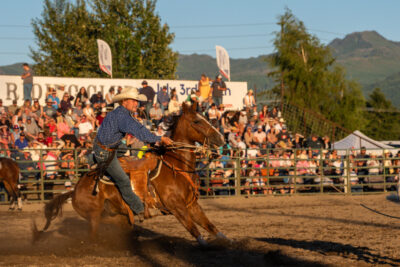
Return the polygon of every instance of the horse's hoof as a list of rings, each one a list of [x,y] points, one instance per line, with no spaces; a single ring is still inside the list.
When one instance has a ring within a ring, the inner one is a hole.
[[[10,208],[7,210],[12,211],[14,211],[16,209],[12,207],[8,207]]]
[[[227,241],[232,244],[233,242],[233,240],[229,238],[226,237],[222,232],[218,232],[216,235],[216,236],[218,239],[222,239]]]
[[[200,246],[203,247],[208,247],[208,243],[204,240],[202,236],[201,235],[197,237],[197,240]]]
[[[22,211],[22,208],[18,208],[18,211]]]

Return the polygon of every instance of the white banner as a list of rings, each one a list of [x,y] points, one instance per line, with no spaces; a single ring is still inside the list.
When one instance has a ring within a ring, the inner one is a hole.
[[[112,77],[112,55],[111,50],[108,44],[104,41],[100,39],[97,39],[98,49],[99,65],[101,70],[106,73]]]
[[[64,84],[67,92],[75,97],[81,87],[85,87],[89,96],[99,91],[103,92],[103,97],[108,92],[109,88],[113,86],[117,90],[118,86],[125,87],[133,87],[140,88],[143,80],[135,79],[117,79],[95,78],[68,78],[46,77],[35,76],[32,92],[33,98],[38,98],[41,104],[45,104],[45,99],[46,93],[50,87],[54,87],[54,85]],[[0,75],[0,97],[3,101],[3,105],[7,106],[12,104],[12,100],[16,99],[19,105],[23,105],[23,82],[19,76]],[[163,86],[167,87],[168,92],[175,88],[177,93],[179,102],[185,101],[190,93],[192,89],[198,90],[198,81],[182,80],[147,80],[149,86],[152,86],[156,92],[161,91]],[[233,109],[237,110],[243,108],[243,99],[247,92],[247,82],[226,82],[227,89],[224,93],[223,102],[228,109]]]
[[[216,46],[216,55],[217,65],[221,74],[230,81],[230,65],[229,56],[226,50],[221,46]]]

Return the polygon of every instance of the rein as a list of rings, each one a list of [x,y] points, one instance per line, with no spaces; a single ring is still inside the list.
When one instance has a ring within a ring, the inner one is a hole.
[[[211,155],[217,155],[219,154],[212,151],[204,145],[202,146],[198,146],[185,143],[181,142],[174,142],[172,146],[168,146],[169,149],[170,147],[172,152],[176,153],[176,150],[184,151],[186,152],[195,153],[206,154],[207,156],[207,164],[201,168],[197,170],[196,169],[192,170],[188,170],[178,169],[179,172],[194,173],[201,171],[202,171],[207,168],[210,164],[212,159],[211,160]],[[161,159],[165,165],[172,169],[174,166],[171,165],[167,162],[161,156]]]

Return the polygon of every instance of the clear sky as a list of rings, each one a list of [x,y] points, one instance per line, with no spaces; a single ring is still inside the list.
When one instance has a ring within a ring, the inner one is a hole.
[[[399,19],[400,1],[396,0],[371,1],[361,0],[337,0],[333,1],[311,0],[268,0],[249,0],[245,1],[221,0],[157,0],[157,11],[163,23],[167,23],[175,34],[175,40],[171,48],[183,54],[208,54],[215,57],[215,45],[220,45],[226,48],[231,58],[247,58],[267,54],[273,51],[272,41],[274,31],[278,30],[277,17],[284,13],[285,6],[291,9],[294,15],[304,22],[306,27],[324,43],[328,43],[335,38],[342,38],[347,34],[357,31],[375,30],[389,40],[400,41]],[[35,47],[34,36],[32,32],[31,20],[40,16],[43,9],[43,0],[2,0],[0,12],[0,66],[20,62],[32,62],[29,56],[29,47]]]

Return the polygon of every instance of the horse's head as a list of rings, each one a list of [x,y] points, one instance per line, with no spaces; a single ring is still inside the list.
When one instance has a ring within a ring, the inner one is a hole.
[[[173,139],[177,138],[188,141],[192,143],[197,142],[202,144],[205,143],[209,145],[213,145],[218,147],[223,145],[225,143],[223,135],[214,127],[201,115],[197,111],[197,104],[196,102],[191,105],[184,103],[182,105],[182,114],[179,119],[175,126]]]

